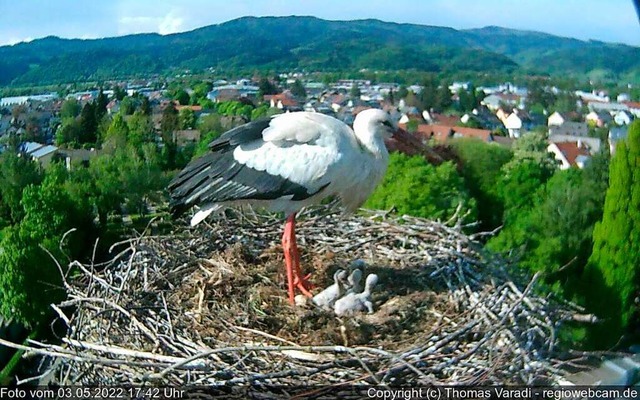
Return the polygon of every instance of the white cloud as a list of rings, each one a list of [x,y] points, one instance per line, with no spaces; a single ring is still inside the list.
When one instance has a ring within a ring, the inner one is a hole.
[[[161,20],[158,25],[158,32],[163,35],[179,32],[185,30],[184,23],[184,19],[172,11],[166,15]]]
[[[185,29],[184,22],[184,18],[178,14],[175,10],[172,10],[163,16],[123,16],[118,19],[118,34],[123,35],[136,33],[153,32],[157,32],[163,35],[184,31]]]
[[[1,41],[0,40],[0,45],[4,46],[5,45],[14,45],[23,42],[29,42],[35,39],[33,37],[19,38],[13,37],[11,37],[5,40]]]

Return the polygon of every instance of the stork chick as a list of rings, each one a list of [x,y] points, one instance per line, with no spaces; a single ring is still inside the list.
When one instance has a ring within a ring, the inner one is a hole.
[[[358,312],[367,310],[369,314],[373,313],[373,304],[371,300],[371,293],[378,280],[378,276],[375,274],[369,274],[366,279],[364,292],[360,293],[351,293],[336,301],[334,308],[335,314],[338,316],[342,316]]]
[[[347,279],[347,271],[340,269],[335,272],[333,277],[334,283],[316,295],[312,299],[313,303],[320,307],[327,308],[333,307],[336,301],[345,294],[346,290],[344,283],[345,279]]]

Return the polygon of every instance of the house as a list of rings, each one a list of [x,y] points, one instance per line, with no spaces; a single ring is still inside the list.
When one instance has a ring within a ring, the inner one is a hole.
[[[465,127],[428,124],[418,124],[414,133],[414,135],[420,139],[424,144],[434,139],[436,142],[443,143],[454,138],[475,138],[487,142],[493,142],[493,136],[489,130],[478,129]],[[399,127],[405,130],[407,128],[406,124],[399,124]]]
[[[120,107],[119,101],[117,99],[113,99],[108,103],[106,107],[107,111],[108,114],[111,115],[116,113],[119,111]]]
[[[624,111],[618,111],[618,112],[614,114],[613,119],[616,124],[621,126],[622,125],[628,125],[632,122],[632,118],[628,112]]]
[[[487,96],[481,101],[482,106],[483,105],[493,111],[498,110],[502,105],[502,98],[495,94],[491,94]]]
[[[30,157],[34,160],[40,163],[41,167],[47,167],[51,162],[58,151],[58,147],[51,145],[44,145],[39,143],[33,142],[25,142],[20,145],[19,149],[20,153]]]
[[[616,146],[618,142],[627,138],[628,132],[628,126],[624,126],[622,127],[615,127],[610,129],[608,136],[609,143],[610,153],[613,156],[615,153]]]
[[[573,167],[584,168],[590,157],[588,149],[582,145],[580,141],[576,142],[572,142],[550,143],[547,148],[548,151],[554,154],[554,157],[558,163],[560,169],[564,170]]]
[[[549,136],[548,141],[550,143],[576,142],[580,142],[582,146],[587,148],[590,152],[590,154],[594,154],[599,152],[601,148],[602,144],[601,138],[587,137],[581,137],[570,135],[555,134]]]
[[[241,95],[240,91],[234,88],[222,87],[220,88],[215,88],[206,95],[208,99],[214,102],[219,102],[236,100],[240,99]]]
[[[607,112],[612,114],[619,111],[629,111],[629,107],[626,104],[613,102],[599,102],[593,101],[588,103],[588,109],[591,111],[602,111]]]
[[[565,122],[569,121],[568,117],[557,111],[553,113],[548,117],[547,124],[549,126],[560,126],[564,124]]]
[[[640,118],[640,102],[625,102],[624,104],[628,107],[629,111],[634,117],[639,118]]]
[[[264,100],[269,102],[270,107],[279,109],[284,110],[295,111],[302,110],[300,104],[289,90],[281,93],[273,95],[265,95]]]
[[[549,125],[549,135],[568,135],[580,137],[588,137],[588,127],[587,123],[581,122],[577,122],[567,121],[560,125]]]
[[[453,126],[460,122],[460,118],[454,115],[447,115],[436,113],[432,111],[430,112],[425,109],[422,113],[422,117],[427,123],[432,124],[449,126]]]
[[[612,118],[610,114],[606,112],[601,112],[591,111],[586,115],[585,120],[589,125],[598,127],[602,127],[611,122]]]
[[[95,149],[59,149],[58,155],[64,159],[66,168],[69,170],[71,169],[72,165],[79,163],[85,166],[89,165],[90,160],[96,157],[100,154],[100,151]]]
[[[517,114],[518,113],[513,112],[508,116],[504,122],[505,127],[509,133],[509,137],[514,138],[519,138],[521,134],[522,125],[522,121]]]

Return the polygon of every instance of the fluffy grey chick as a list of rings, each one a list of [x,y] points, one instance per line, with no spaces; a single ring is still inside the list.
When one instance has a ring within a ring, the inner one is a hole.
[[[362,282],[362,278],[363,274],[362,270],[358,269],[354,269],[348,277],[345,286],[346,294],[356,293],[360,293],[363,291]]]
[[[344,282],[347,278],[347,271],[340,269],[334,273],[334,283],[316,295],[312,299],[313,303],[321,307],[332,307],[336,301],[345,294],[346,290]]]
[[[378,280],[378,276],[375,274],[369,274],[366,279],[364,291],[360,293],[351,293],[346,295],[335,302],[334,311],[337,316],[342,316],[367,310],[369,314],[373,313],[373,304],[371,301],[371,293]]]

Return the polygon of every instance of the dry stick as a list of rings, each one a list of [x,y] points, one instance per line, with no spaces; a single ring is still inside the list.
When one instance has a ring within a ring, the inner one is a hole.
[[[63,342],[71,346],[86,349],[122,356],[147,359],[169,364],[174,364],[183,361],[183,358],[162,355],[135,350],[131,350],[114,346],[108,346],[90,343],[89,342],[63,338]],[[195,363],[188,363],[183,366],[187,368],[203,368],[205,364],[201,362],[197,362]]]
[[[156,338],[152,332],[143,324],[136,319],[133,315],[123,308],[117,304],[113,302],[106,299],[100,298],[92,298],[88,297],[86,298],[78,298],[71,300],[64,301],[59,305],[62,307],[73,305],[77,303],[88,302],[95,302],[104,304],[109,306],[118,311],[126,316],[150,339],[155,342]]]

